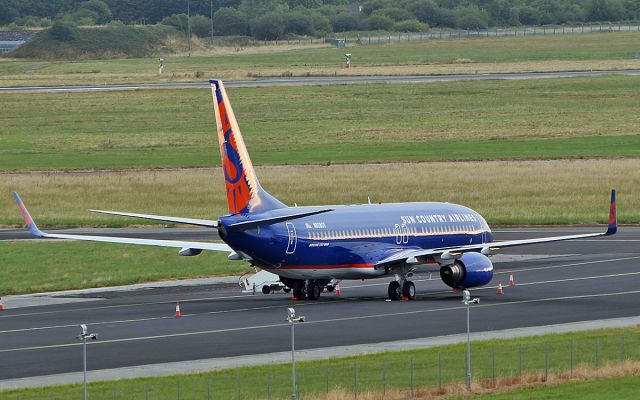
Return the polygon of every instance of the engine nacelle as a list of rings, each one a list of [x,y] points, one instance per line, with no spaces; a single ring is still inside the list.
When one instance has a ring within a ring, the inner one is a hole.
[[[463,254],[460,258],[456,260],[454,264],[442,266],[440,270],[440,276],[444,283],[452,288],[461,289],[483,286],[491,281],[493,276],[493,265],[489,258],[482,254],[473,252]]]

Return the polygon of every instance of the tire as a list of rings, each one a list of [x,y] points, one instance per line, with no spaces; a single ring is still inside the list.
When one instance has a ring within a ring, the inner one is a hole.
[[[270,293],[271,291],[271,289],[269,285],[263,285],[262,288],[262,293],[265,294],[265,295]]]
[[[402,297],[406,297],[410,300],[415,300],[416,298],[416,291],[414,283],[411,281],[405,281],[402,288]]]
[[[318,300],[320,297],[322,290],[322,288],[317,282],[313,281],[309,284],[308,291],[308,296],[309,300]]]
[[[304,281],[298,280],[299,281],[295,281],[293,288],[293,297],[294,297],[298,300],[302,300],[306,299],[306,293]]]
[[[326,291],[330,293],[334,291],[335,287],[336,286],[330,285],[328,285],[325,287]]]
[[[388,295],[389,299],[394,300],[400,300],[402,295],[401,288],[399,282],[395,281],[391,281],[388,287]]]

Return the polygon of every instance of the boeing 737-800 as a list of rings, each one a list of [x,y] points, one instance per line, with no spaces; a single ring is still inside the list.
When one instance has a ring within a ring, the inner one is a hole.
[[[205,250],[229,252],[231,259],[244,260],[253,265],[278,275],[283,285],[293,290],[296,299],[318,299],[324,288],[331,289],[332,282],[345,279],[368,279],[387,275],[393,277],[388,287],[389,299],[415,299],[415,286],[410,279],[416,267],[433,263],[445,284],[455,289],[466,289],[485,285],[492,280],[493,266],[489,256],[504,248],[616,234],[617,228],[615,190],[611,192],[608,228],[606,232],[506,241],[494,241],[491,230],[482,215],[462,205],[436,202],[288,207],[265,191],[260,185],[222,82],[212,79],[211,86],[229,213],[216,220],[195,219],[110,211],[91,210],[102,213],[208,227],[217,230],[224,243],[193,242],[59,234],[43,232],[37,227],[17,193],[13,193],[30,232],[39,237],[146,245],[180,248],[179,255],[194,256]]]

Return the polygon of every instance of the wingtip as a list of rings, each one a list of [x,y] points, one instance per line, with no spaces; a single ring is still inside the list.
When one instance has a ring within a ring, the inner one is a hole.
[[[612,188],[611,192],[610,209],[609,213],[608,228],[605,235],[614,235],[617,231],[617,218],[616,195],[616,190]]]
[[[35,236],[40,237],[44,237],[45,233],[40,230],[37,226],[23,202],[18,193],[14,191],[12,193],[17,203],[26,225],[30,233]]]

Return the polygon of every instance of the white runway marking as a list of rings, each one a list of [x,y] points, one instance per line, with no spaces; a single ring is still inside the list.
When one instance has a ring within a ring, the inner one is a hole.
[[[253,330],[259,329],[280,328],[288,326],[288,323],[278,323],[276,324],[270,324],[242,327],[177,333],[171,334],[146,336],[106,340],[88,343],[86,344],[94,346],[115,343],[131,342],[170,338],[233,332]],[[340,322],[361,320],[365,319],[393,317],[407,315],[423,314],[464,309],[464,306],[456,306],[436,309],[422,310],[416,310],[368,315],[336,318],[305,322],[304,326]],[[606,297],[630,295],[631,294],[639,294],[640,290],[633,291],[614,292],[595,294],[556,297],[515,301],[511,302],[486,304],[480,304],[473,307],[475,308],[489,308],[532,303],[550,302],[564,300]],[[0,350],[0,353],[62,348],[78,346],[83,344],[76,342],[62,344],[26,347]]]

